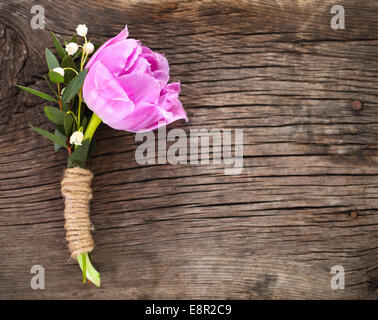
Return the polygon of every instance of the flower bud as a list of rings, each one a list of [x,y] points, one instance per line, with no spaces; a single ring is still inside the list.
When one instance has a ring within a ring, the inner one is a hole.
[[[70,144],[79,145],[79,146],[83,144],[82,143],[84,136],[82,132],[80,131],[76,131],[73,133],[72,134],[70,138]]]
[[[77,34],[82,37],[85,37],[87,35],[88,29],[84,23],[83,25],[81,24],[80,23],[76,29]]]
[[[76,43],[72,42],[68,44],[67,44],[65,49],[69,56],[70,55],[74,55],[78,50],[78,45]]]
[[[88,42],[86,44],[85,43],[83,47],[83,51],[85,54],[89,54],[93,53],[94,49],[94,45],[92,43]]]
[[[55,68],[52,70],[52,71],[57,73],[61,75],[63,78],[65,73],[63,68],[59,67]]]

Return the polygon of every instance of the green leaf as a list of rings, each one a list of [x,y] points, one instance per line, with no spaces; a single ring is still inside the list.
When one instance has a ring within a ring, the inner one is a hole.
[[[64,112],[54,107],[46,106],[44,107],[44,111],[48,119],[53,122],[53,123],[62,125],[64,124],[64,120],[65,114]]]
[[[77,58],[82,56],[82,50],[78,50],[73,56],[73,60],[77,59]]]
[[[53,101],[57,102],[59,101],[49,95],[36,90],[19,85],[17,85],[17,87],[27,92],[35,95],[39,97],[48,101]]]
[[[77,34],[74,34],[70,40],[69,42],[73,42],[76,43],[77,39]]]
[[[75,70],[78,70],[76,63],[74,61],[71,56],[67,55],[63,60],[61,65],[63,69],[64,68],[71,68]],[[68,69],[69,70],[65,70],[64,81],[65,84],[68,85],[76,75],[77,74],[73,71]]]
[[[73,125],[75,121],[72,115],[73,114],[67,113],[64,116],[64,126],[65,132],[67,136],[71,136],[73,129]]]
[[[54,94],[57,99],[59,99],[59,95],[58,94],[54,89],[51,84],[48,80],[46,76],[44,74],[43,76],[45,80],[48,85],[51,92],[52,93]]]
[[[59,40],[53,32],[51,32],[51,36],[55,47],[56,51],[60,57],[61,58],[63,59],[66,55],[66,52],[61,44]]]
[[[84,133],[88,124],[89,120],[86,116],[84,116],[82,122],[81,126],[83,127],[83,131]],[[85,109],[84,107],[83,109]]]
[[[67,112],[69,109],[69,103],[67,102],[62,101],[62,108],[64,112]]]
[[[56,135],[49,132],[45,130],[35,127],[31,125],[29,126],[35,131],[51,141],[60,145],[63,147],[67,148],[67,145],[65,141]]]
[[[58,61],[54,54],[48,49],[46,47],[46,59],[48,66],[49,70],[53,70],[53,69],[58,67],[60,66]]]
[[[70,101],[78,92],[81,88],[83,84],[85,78],[88,71],[88,69],[85,69],[76,76],[69,84],[65,89],[63,94],[62,99],[64,101]]]
[[[74,69],[78,71],[78,69],[76,64],[71,56],[67,55],[62,61],[61,67],[64,68],[69,67]]]
[[[65,134],[64,125],[56,125],[56,127],[60,132],[62,134],[65,136]]]
[[[58,73],[53,71],[49,71],[49,77],[52,82],[57,83],[63,83],[65,79],[64,78],[61,74]]]
[[[69,167],[73,167],[78,166],[83,168],[85,167],[85,163],[88,157],[88,154],[90,141],[91,140],[87,139],[82,143],[82,145],[77,148],[70,156],[68,159],[68,165]]]
[[[66,137],[65,135],[61,133],[58,129],[55,129],[55,134],[56,136],[64,141],[65,141]],[[54,151],[57,152],[60,148],[65,147],[61,145],[56,142],[54,142]]]

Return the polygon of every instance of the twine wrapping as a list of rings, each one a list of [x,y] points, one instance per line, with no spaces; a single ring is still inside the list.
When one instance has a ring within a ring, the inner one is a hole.
[[[68,246],[71,252],[71,257],[75,258],[79,254],[91,252],[94,248],[94,243],[90,232],[91,226],[89,215],[90,209],[90,201],[92,197],[92,190],[90,186],[93,175],[89,170],[76,167],[66,169],[61,184],[61,191],[65,201],[65,208],[64,213],[65,219],[66,239],[68,242]]]

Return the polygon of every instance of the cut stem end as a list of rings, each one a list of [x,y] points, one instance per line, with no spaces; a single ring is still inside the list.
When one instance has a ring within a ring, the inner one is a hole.
[[[100,273],[95,269],[91,263],[88,253],[84,253],[77,256],[77,260],[81,269],[83,272],[83,283],[85,283],[87,279],[98,287],[100,287]]]

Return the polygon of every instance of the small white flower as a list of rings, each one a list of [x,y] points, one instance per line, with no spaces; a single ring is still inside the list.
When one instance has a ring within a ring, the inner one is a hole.
[[[62,97],[65,89],[64,87],[61,91],[61,97]]]
[[[76,43],[72,42],[68,44],[67,44],[65,49],[68,54],[70,55],[74,55],[78,50],[78,45]]]
[[[82,145],[82,143],[84,136],[82,132],[80,131],[76,131],[71,135],[70,140],[70,144],[73,145],[71,144],[80,145],[78,146]]]
[[[52,71],[57,73],[61,75],[63,78],[65,73],[63,68],[59,67],[55,68],[52,70]]]
[[[83,51],[85,54],[89,54],[93,53],[94,49],[94,45],[92,43],[88,42],[86,44],[85,43],[83,47]]]
[[[76,29],[77,34],[82,37],[85,37],[87,35],[88,29],[84,23],[83,25],[81,24],[80,23]]]

